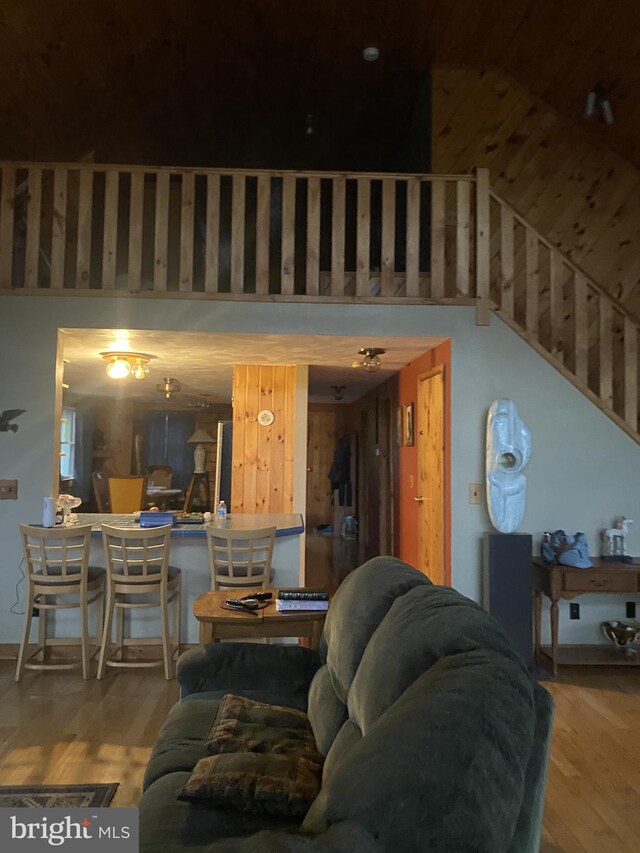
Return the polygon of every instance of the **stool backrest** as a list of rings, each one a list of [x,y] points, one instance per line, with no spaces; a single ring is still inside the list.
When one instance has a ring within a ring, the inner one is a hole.
[[[143,509],[146,502],[147,482],[147,476],[130,476],[108,477],[109,500],[111,513],[132,513]]]
[[[64,579],[70,576],[79,581],[87,579],[91,531],[91,525],[49,528],[24,524],[20,524],[20,528],[27,576],[35,580],[44,575]]]
[[[261,586],[265,588],[270,584],[271,567],[276,528],[272,527],[246,530],[230,530],[213,524],[205,525],[208,544],[209,560],[211,575],[211,588],[215,590],[222,586]]]
[[[124,528],[103,524],[102,528],[104,548],[108,574],[128,577],[143,578],[151,577],[155,580],[167,578],[171,530],[171,524],[148,528]]]

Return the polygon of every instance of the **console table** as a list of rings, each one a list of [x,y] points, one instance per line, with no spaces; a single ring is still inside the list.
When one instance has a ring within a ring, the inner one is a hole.
[[[559,599],[572,599],[577,596],[593,593],[625,593],[638,595],[640,591],[640,565],[592,560],[594,568],[582,569],[546,563],[540,558],[534,558],[534,629],[536,661],[540,662],[544,656],[551,660],[554,675],[558,674],[558,664],[614,664],[639,665],[640,661],[625,657],[614,646],[600,645],[558,646],[559,611],[558,604]],[[541,646],[541,601],[543,592],[550,600],[551,647]]]

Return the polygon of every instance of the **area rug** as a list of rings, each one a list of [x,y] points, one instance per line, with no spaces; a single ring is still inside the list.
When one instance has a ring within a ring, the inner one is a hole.
[[[93,808],[108,807],[115,793],[119,783],[97,784],[57,785],[23,786],[0,786],[0,807],[15,808],[52,808],[56,807],[73,808]]]

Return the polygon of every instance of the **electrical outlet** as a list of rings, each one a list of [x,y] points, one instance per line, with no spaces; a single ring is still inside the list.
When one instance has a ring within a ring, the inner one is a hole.
[[[0,500],[16,500],[18,496],[18,480],[0,480]]]
[[[636,601],[626,601],[626,618],[632,619],[636,619]]]
[[[468,500],[469,504],[482,504],[482,484],[469,484],[469,495]]]
[[[575,620],[580,620],[580,607],[579,603],[575,603],[571,602],[569,606],[570,614],[570,619]]]
[[[32,610],[32,618],[39,618],[40,613],[39,608],[35,607],[33,607]]]

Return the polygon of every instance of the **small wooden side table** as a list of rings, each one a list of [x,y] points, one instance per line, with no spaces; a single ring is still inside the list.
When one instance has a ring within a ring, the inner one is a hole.
[[[593,568],[583,569],[545,563],[541,558],[533,558],[534,578],[534,628],[536,661],[541,662],[543,656],[551,660],[554,675],[558,675],[558,664],[611,664],[640,665],[640,660],[626,657],[612,645],[596,645],[558,646],[559,612],[558,603],[559,599],[572,599],[576,596],[597,593],[625,593],[636,595],[640,594],[640,565],[592,560]],[[541,644],[541,599],[543,592],[550,600],[551,648],[546,650]]]
[[[267,589],[274,594],[266,608],[256,611],[256,615],[222,609],[220,604],[227,599],[245,596],[255,592],[263,592],[262,588],[242,588],[206,592],[197,598],[193,606],[193,612],[200,625],[200,643],[204,644],[225,639],[284,637],[309,637],[311,648],[318,648],[327,611],[296,611],[280,612],[275,609],[276,589]]]

